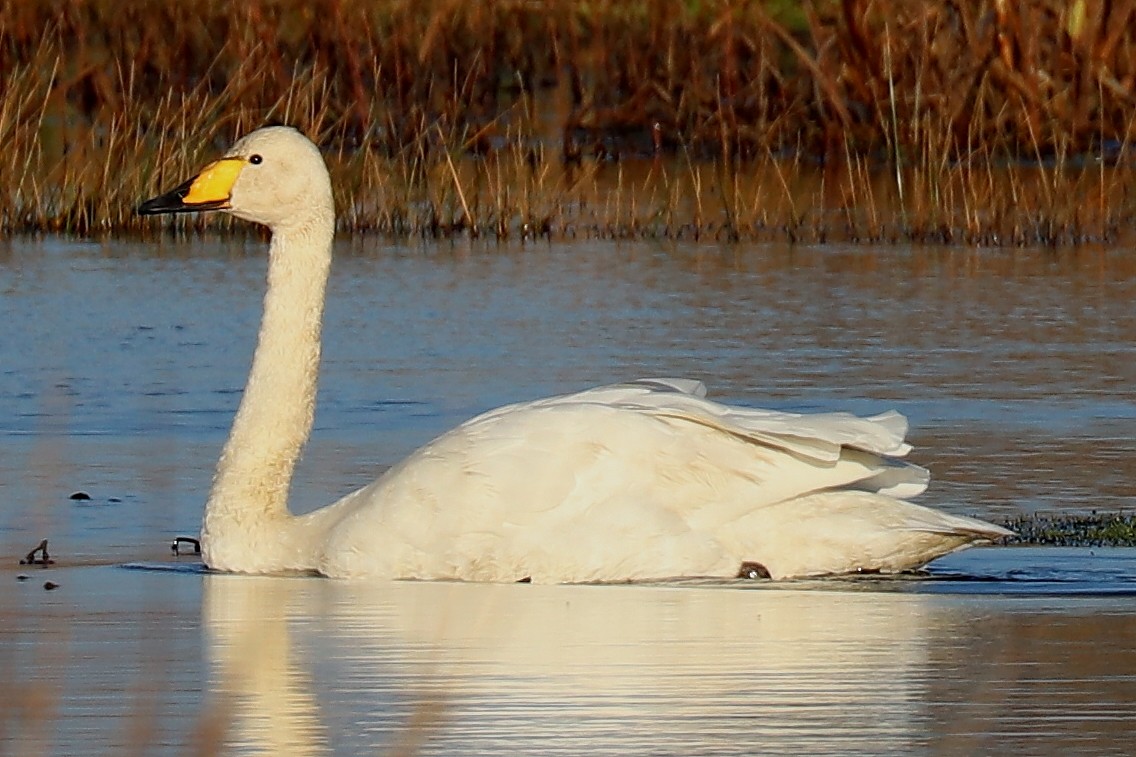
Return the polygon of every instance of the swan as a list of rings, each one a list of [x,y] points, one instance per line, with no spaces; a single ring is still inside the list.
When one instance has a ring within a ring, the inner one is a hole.
[[[213,570],[254,574],[308,572],[331,577],[563,583],[657,580],[680,577],[790,577],[913,570],[944,554],[1011,534],[1005,528],[905,501],[927,488],[928,471],[900,459],[912,449],[904,441],[907,420],[894,410],[868,418],[843,413],[799,414],[725,405],[707,399],[701,382],[682,379],[647,379],[502,407],[477,416],[428,443],[371,483],[329,506],[298,517],[288,513],[288,492],[295,465],[312,426],[320,355],[321,322],[336,222],[330,176],[317,146],[292,127],[272,126],[252,131],[193,178],[137,208],[140,214],[218,211],[268,227],[271,237],[263,317],[249,375],[205,508],[201,535],[203,561]]]

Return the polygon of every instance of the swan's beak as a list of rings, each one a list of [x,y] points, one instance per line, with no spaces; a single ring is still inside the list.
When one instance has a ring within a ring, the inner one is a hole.
[[[147,200],[138,207],[137,212],[142,215],[151,215],[165,213],[179,213],[230,209],[230,199],[232,188],[246,161],[241,158],[224,158],[208,165],[195,177],[185,182],[169,192]]]

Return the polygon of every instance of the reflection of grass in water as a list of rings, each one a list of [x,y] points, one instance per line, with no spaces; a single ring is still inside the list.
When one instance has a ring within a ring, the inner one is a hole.
[[[326,2],[120,4],[102,0],[60,5],[42,0],[0,8],[0,177],[0,229],[85,232],[140,228],[131,210],[141,198],[180,181],[234,137],[268,120],[295,123],[329,149],[345,229],[408,236],[568,237],[587,236],[998,244],[1060,244],[1114,238],[1131,220],[1127,144],[1135,128],[1130,63],[1136,55],[1131,9],[1080,3],[1056,6],[1036,0],[987,8],[954,3],[819,3],[804,13],[796,3],[691,3],[684,0],[406,3]]]
[[[103,555],[71,554],[51,536],[67,529],[76,511],[62,504],[75,489],[74,473],[80,466],[65,430],[78,413],[64,376],[46,378],[25,473],[9,489],[20,493],[19,501],[9,502],[0,569],[0,754],[37,755],[82,753],[136,755],[157,753],[172,743],[186,747],[176,754],[220,755],[232,716],[222,697],[211,697],[208,703],[187,702],[186,671],[199,667],[196,648],[190,658],[170,630],[194,624],[198,609],[173,602],[164,581],[134,583],[134,577],[112,566],[120,561]],[[20,564],[21,558],[43,556],[27,552],[47,535],[52,565]],[[153,484],[147,491],[158,499],[168,494],[169,478],[149,477],[144,464],[135,473]],[[167,725],[172,712],[183,719],[178,733],[172,736]],[[137,591],[124,591],[120,582],[128,581]],[[95,587],[95,598],[83,594]]]
[[[167,626],[186,622],[187,608],[164,607],[159,596],[152,600],[153,608],[139,613],[127,609],[112,589],[105,594],[106,606],[92,608],[76,598],[76,570],[98,570],[89,566],[66,570],[19,565],[18,569],[0,571],[0,581],[7,582],[0,600],[0,753],[18,755],[70,754],[83,747],[96,754],[144,755],[177,746],[174,754],[221,755],[233,716],[224,696],[213,692],[200,705],[184,701],[188,696],[183,670],[196,664],[193,659],[179,658],[186,650],[174,642]],[[42,585],[49,580],[61,584],[55,591],[46,592]],[[17,575],[28,576],[17,583]]]
[[[120,571],[102,574],[98,603],[77,598],[78,591],[92,587],[90,570],[106,570],[104,565],[75,567],[20,566],[0,572],[0,578],[14,588],[0,593],[0,753],[24,755],[71,754],[84,747],[96,754],[144,755],[172,749],[173,754],[218,755],[231,751],[299,755],[330,753],[328,728],[335,718],[324,718],[311,673],[317,662],[292,649],[290,616],[284,609],[273,614],[256,605],[256,614],[229,620],[226,638],[217,638],[216,617],[212,626],[196,605],[177,604],[176,596],[164,593],[168,575],[142,584],[162,593],[147,594],[138,611],[136,596],[117,583],[137,580],[138,572]],[[376,754],[411,755],[422,752],[430,736],[445,726],[448,705],[445,694],[430,688],[411,698],[405,719],[383,737],[386,743]],[[61,583],[57,591],[47,592],[40,587],[48,579]],[[231,577],[251,585],[252,577]],[[236,602],[237,611],[254,603]],[[206,639],[202,664],[202,648],[196,639]],[[194,627],[200,617],[205,628]],[[16,575],[28,576],[17,584]]]
[[[1089,514],[1032,516],[1008,521],[1002,524],[1015,531],[1017,535],[1007,543],[1056,546],[1093,547],[1099,546],[1136,547],[1136,514],[1114,513],[1106,514],[1094,512]]]

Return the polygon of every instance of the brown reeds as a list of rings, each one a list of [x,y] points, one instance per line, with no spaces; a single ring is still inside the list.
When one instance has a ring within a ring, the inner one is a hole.
[[[402,236],[641,236],[1017,244],[1057,244],[1114,239],[1132,224],[1130,141],[1136,132],[1136,3],[1111,1],[930,2],[871,0],[795,4],[751,0],[685,1],[453,0],[372,3],[361,0],[257,0],[241,3],[30,2],[0,5],[0,228],[12,232],[106,232],[145,228],[131,212],[138,200],[181,179],[239,134],[267,122],[291,122],[325,146],[335,178],[344,229]]]

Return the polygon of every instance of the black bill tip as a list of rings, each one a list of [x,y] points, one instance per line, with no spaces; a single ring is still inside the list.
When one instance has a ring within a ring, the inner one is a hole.
[[[137,207],[136,213],[143,216],[163,214],[200,212],[227,208],[227,201],[221,200],[198,203],[186,203],[185,198],[188,194],[193,183],[194,179],[190,179],[171,191],[147,200]]]

